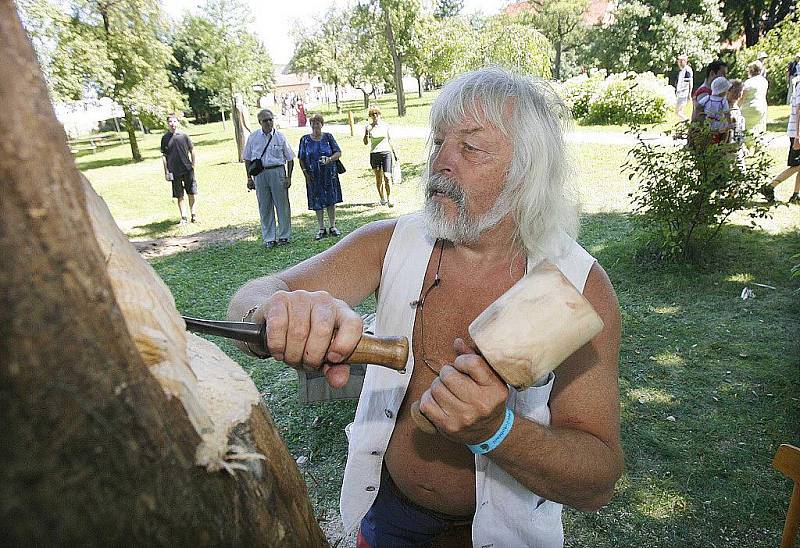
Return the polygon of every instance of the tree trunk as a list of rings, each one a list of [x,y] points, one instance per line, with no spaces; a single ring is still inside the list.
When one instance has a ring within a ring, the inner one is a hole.
[[[398,54],[391,22],[390,14],[387,8],[382,4],[381,6],[383,13],[385,25],[385,35],[391,56],[393,61],[394,73],[394,80],[396,91],[398,115],[401,117],[406,115],[405,101],[402,77],[402,60]]]
[[[245,123],[243,114],[235,98],[233,91],[231,89],[231,121],[233,126],[237,148],[237,154],[238,162],[243,162],[243,152],[246,142],[247,137],[245,134]]]
[[[186,333],[169,291],[116,227],[108,211],[75,168],[32,51],[11,2],[0,2],[0,48],[6,60],[0,64],[0,97],[6,113],[0,120],[0,255],[0,443],[4,449],[0,475],[0,530],[7,545],[113,546],[117,545],[176,546],[323,546],[327,544],[313,516],[302,479],[248,376],[212,343]]]
[[[556,80],[560,80],[560,74],[562,55],[562,48],[563,46],[562,41],[559,40],[554,43],[555,51],[555,60],[553,74],[553,78]]]
[[[336,112],[339,113],[341,112],[341,108],[339,98],[339,82],[338,78],[334,78],[335,103],[336,108]]]
[[[142,156],[139,149],[137,140],[136,139],[134,123],[135,123],[133,114],[129,107],[123,107],[123,112],[126,124],[126,130],[128,134],[132,157],[135,162],[139,162],[143,160]]]
[[[422,100],[423,96],[422,75],[418,74],[416,78],[418,83],[418,97]]]
[[[369,99],[370,93],[368,92],[362,87],[363,88],[358,88],[362,91],[364,108],[365,110],[369,108]]]

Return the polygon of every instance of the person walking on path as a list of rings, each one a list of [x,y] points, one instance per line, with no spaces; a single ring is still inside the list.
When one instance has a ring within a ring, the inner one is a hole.
[[[288,193],[291,183],[294,161],[294,154],[283,135],[274,129],[274,115],[271,110],[265,109],[258,113],[259,130],[254,131],[248,138],[243,154],[248,175],[248,188],[256,190],[261,226],[263,244],[268,249],[289,243],[291,236],[291,212]],[[256,161],[264,169],[260,171],[253,169]]]
[[[177,201],[180,217],[180,225],[188,223],[184,205],[184,191],[188,196],[189,211],[192,223],[197,222],[197,217],[194,211],[195,197],[197,193],[197,183],[195,178],[194,167],[196,163],[196,158],[192,143],[188,135],[178,130],[179,122],[176,114],[169,114],[167,118],[168,130],[162,137],[160,146],[166,180],[172,183],[172,195]]]
[[[306,181],[308,205],[309,210],[315,211],[319,228],[314,240],[319,240],[328,235],[338,238],[341,234],[335,224],[335,212],[336,204],[342,202],[342,193],[337,171],[337,161],[341,155],[341,150],[333,136],[329,133],[323,133],[324,117],[318,113],[312,116],[310,120],[312,131],[301,138],[298,151],[298,160]],[[328,211],[329,229],[324,226],[324,211]]]
[[[745,122],[746,126],[752,135],[757,135],[762,134],[766,131],[767,117],[767,93],[769,84],[766,78],[761,75],[762,65],[760,61],[754,61],[747,65],[748,77],[743,84],[742,113],[745,118]]]
[[[686,121],[687,117],[685,113],[685,108],[691,95],[693,84],[693,69],[688,63],[688,59],[687,55],[683,54],[677,57],[677,63],[679,70],[676,81],[676,114],[681,122]]]
[[[797,53],[793,61],[790,62],[787,67],[787,105],[791,105],[795,85],[800,81],[800,53]]]
[[[790,203],[800,203],[800,123],[798,123],[798,111],[800,111],[800,85],[795,87],[787,130],[787,134],[790,138],[790,142],[787,163],[787,168],[778,175],[766,186],[762,189],[762,193],[770,203],[775,201],[775,194],[774,189],[780,184],[794,175],[795,179],[793,192],[788,201]]]
[[[370,145],[370,164],[373,170],[380,199],[380,204],[394,207],[391,198],[392,168],[392,162],[396,157],[391,140],[389,126],[381,120],[381,109],[373,105],[368,112],[371,122],[366,125],[363,139],[364,145]]]

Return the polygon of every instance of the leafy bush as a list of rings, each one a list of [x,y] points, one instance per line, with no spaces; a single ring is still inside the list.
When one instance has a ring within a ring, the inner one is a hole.
[[[737,159],[738,144],[709,144],[705,146],[679,146],[656,144],[643,139],[637,128],[638,143],[629,153],[629,158],[623,168],[638,185],[638,189],[631,194],[635,211],[641,214],[645,225],[651,229],[650,239],[657,247],[660,255],[695,261],[702,259],[702,252],[709,247],[734,212],[746,209],[753,225],[757,219],[769,216],[770,205],[761,200],[753,201],[768,181],[771,161],[765,148],[758,140],[742,159]],[[690,128],[697,142],[710,143],[709,130],[701,124]]]
[[[606,77],[603,72],[597,72],[590,76],[584,75],[570,79],[560,86],[560,94],[571,109],[574,118],[585,124],[612,124],[625,125],[659,123],[665,120],[669,99],[673,97],[672,88],[668,86],[665,79],[657,77],[651,73],[637,74],[633,73],[613,74]]]

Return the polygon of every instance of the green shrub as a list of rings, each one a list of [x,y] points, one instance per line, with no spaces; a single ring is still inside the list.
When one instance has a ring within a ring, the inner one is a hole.
[[[659,249],[659,255],[693,261],[701,261],[703,251],[708,249],[733,213],[742,210],[748,210],[752,225],[759,218],[769,217],[770,205],[762,200],[753,201],[768,181],[771,161],[765,148],[758,140],[739,162],[736,156],[737,144],[710,144],[706,146],[679,146],[656,144],[645,140],[638,134],[639,143],[629,152],[629,157],[623,168],[639,186],[631,195],[634,208],[650,231],[650,241]],[[691,128],[695,143],[707,143],[711,140],[708,129],[701,124]]]
[[[767,78],[769,82],[768,95],[768,104],[782,104],[786,103],[787,87],[787,68],[789,63],[794,60],[800,41],[800,11],[786,18],[773,28],[752,47],[739,50],[731,68],[732,75],[743,79],[747,78],[746,68],[748,63],[756,60],[758,53],[763,51],[768,54],[767,67]]]
[[[651,73],[637,74],[633,73],[623,74],[613,74],[607,77],[601,71],[589,76],[583,75],[569,80],[560,86],[560,94],[570,108],[575,119],[586,124],[604,124],[627,125],[660,123],[665,120],[669,98],[673,97],[672,89],[667,85],[666,80],[655,76]]]

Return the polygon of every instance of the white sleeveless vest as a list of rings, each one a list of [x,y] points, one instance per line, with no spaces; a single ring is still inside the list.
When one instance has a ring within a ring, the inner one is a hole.
[[[346,427],[349,448],[340,502],[340,509],[345,531],[350,532],[356,529],[374,501],[379,487],[383,457],[395,425],[396,414],[404,398],[414,365],[414,357],[410,352],[405,374],[374,366],[368,367],[354,421]],[[561,504],[547,500],[528,490],[486,456],[476,455],[476,508],[472,529],[473,546],[477,548],[522,546],[546,548],[563,546],[563,529],[561,519]],[[415,214],[399,218],[388,247],[383,266],[377,306],[375,333],[379,335],[405,335],[411,342],[416,310],[409,304],[419,297],[428,262],[435,242],[426,236],[421,215]],[[507,406],[518,414],[542,424],[550,424],[550,412],[548,403],[555,375],[551,373],[537,385],[523,391],[510,390]],[[549,258],[581,293],[595,259],[572,239],[564,234],[559,253]]]

